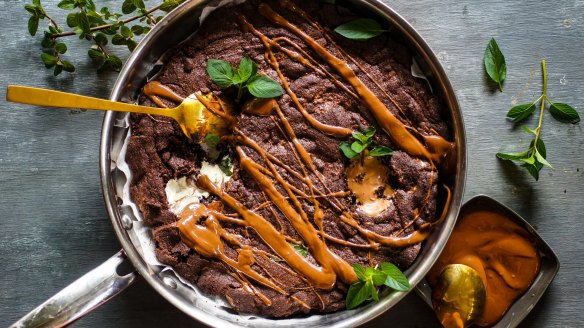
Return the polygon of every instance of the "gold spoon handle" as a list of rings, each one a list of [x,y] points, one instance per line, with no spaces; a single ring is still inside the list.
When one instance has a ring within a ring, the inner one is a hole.
[[[159,108],[136,105],[85,96],[69,93],[46,89],[22,86],[10,85],[7,89],[6,100],[12,102],[41,106],[88,109],[93,110],[107,110],[140,113],[165,116],[175,119],[175,111],[167,108]]]

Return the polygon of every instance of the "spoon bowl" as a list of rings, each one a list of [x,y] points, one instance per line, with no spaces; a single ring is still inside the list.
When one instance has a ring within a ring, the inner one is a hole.
[[[461,328],[469,326],[476,318],[482,314],[486,299],[486,290],[483,282],[478,272],[474,269],[466,265],[458,264],[450,264],[445,267],[438,278],[438,282],[433,291],[432,298],[433,307],[439,320],[445,328]]]

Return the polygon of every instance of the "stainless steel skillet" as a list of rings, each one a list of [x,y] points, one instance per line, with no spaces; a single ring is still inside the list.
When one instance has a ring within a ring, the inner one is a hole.
[[[159,293],[175,306],[194,318],[210,326],[297,327],[327,326],[334,327],[350,327],[365,323],[386,311],[403,298],[406,293],[395,292],[383,294],[380,303],[371,303],[353,310],[284,319],[271,319],[236,314],[219,300],[206,297],[188,286],[170,270],[149,261],[148,245],[141,244],[137,232],[141,223],[127,200],[125,187],[129,178],[122,168],[123,145],[129,130],[125,114],[109,112],[105,115],[102,131],[100,158],[102,187],[109,217],[123,249],[107,261],[63,290],[13,325],[27,327],[62,326],[72,322],[106,301],[127,287],[140,275]],[[380,1],[372,0],[347,0],[342,2],[365,15],[378,17],[390,26],[393,37],[409,47],[423,72],[428,78],[435,93],[439,95],[449,111],[450,122],[457,148],[457,160],[453,175],[448,181],[453,190],[446,219],[430,236],[413,266],[405,272],[413,286],[420,282],[435,261],[445,244],[454,225],[462,200],[466,171],[466,148],[465,135],[461,112],[451,85],[441,65],[421,36],[399,15]],[[207,9],[221,2],[212,0],[194,0],[186,2],[165,17],[141,42],[126,63],[115,84],[110,100],[132,102],[146,80],[155,73],[161,59],[167,51],[174,48],[196,31],[200,18]],[[118,266],[129,261],[137,271],[122,275],[117,274]]]

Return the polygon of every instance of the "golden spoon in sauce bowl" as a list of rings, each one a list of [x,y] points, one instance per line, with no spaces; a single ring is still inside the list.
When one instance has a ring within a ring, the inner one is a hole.
[[[186,98],[176,108],[161,108],[144,106],[112,101],[52,90],[31,87],[10,85],[7,89],[6,100],[12,102],[41,106],[97,110],[129,112],[164,116],[174,119],[180,126],[184,134],[189,138],[197,135],[203,137],[208,133],[212,133],[220,135],[225,134],[231,117],[226,111],[226,106],[222,101],[211,94],[204,94],[197,92]]]
[[[432,293],[432,299],[433,307],[439,320],[445,328],[459,328],[468,327],[483,311],[486,299],[486,290],[482,280],[478,272],[474,269],[466,265],[457,264],[446,265],[438,278],[438,282]]]

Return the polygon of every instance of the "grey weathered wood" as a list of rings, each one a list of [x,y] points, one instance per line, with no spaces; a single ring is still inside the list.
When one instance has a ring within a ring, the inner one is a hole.
[[[584,74],[582,70],[584,38],[584,3],[580,1],[513,1],[499,0],[477,1],[385,0],[414,25],[440,57],[456,90],[464,112],[469,147],[468,158],[469,165],[466,198],[482,193],[490,195],[512,207],[529,220],[558,254],[562,265],[560,272],[544,297],[524,322],[525,327],[581,326],[584,319],[582,296],[584,292],[584,244],[580,240],[583,230],[584,136],[581,125],[569,126],[555,122],[546,114],[543,136],[548,147],[548,157],[556,170],[543,170],[539,183],[512,164],[498,161],[493,154],[501,150],[519,150],[514,145],[528,143],[527,136],[503,119],[507,109],[514,104],[531,101],[541,88],[540,59],[548,59],[549,93],[553,99],[572,104],[584,115]],[[0,256],[3,277],[0,281],[0,325],[6,326],[118,250],[119,246],[106,215],[100,189],[98,165],[98,146],[102,114],[97,112],[73,114],[67,110],[34,108],[5,103],[2,99],[0,130]],[[0,98],[4,99],[6,84],[21,84],[46,87],[107,98],[116,74],[97,75],[86,54],[86,46],[82,41],[72,40],[67,57],[78,64],[76,74],[53,78],[39,60],[40,37],[32,38],[25,32],[28,16],[22,8],[26,0],[0,1],[1,22],[0,43]],[[140,282],[79,322],[80,327],[120,327],[200,326],[165,301],[144,282]],[[413,294],[370,326],[424,327],[437,325],[429,308]],[[496,37],[507,59],[508,77],[502,94],[487,85],[482,65],[483,48],[491,37]],[[44,0],[44,7],[61,21],[64,17],[62,11],[54,9],[59,0]],[[96,1],[98,5],[119,6],[120,1]]]

